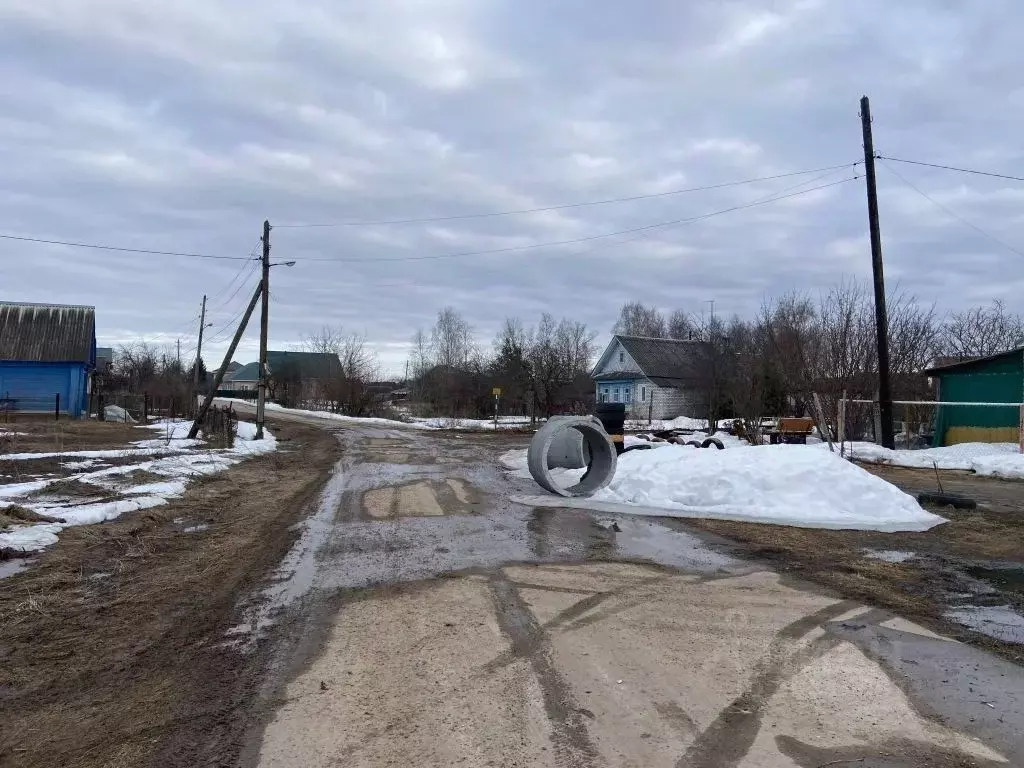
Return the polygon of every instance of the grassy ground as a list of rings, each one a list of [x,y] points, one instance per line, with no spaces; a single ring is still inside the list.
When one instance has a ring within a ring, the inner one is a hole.
[[[8,422],[0,418],[0,453],[43,452],[58,452],[88,450],[106,450],[124,447],[132,441],[156,437],[152,430],[145,430],[121,423],[90,420],[67,420],[55,421],[50,418],[15,416]]]

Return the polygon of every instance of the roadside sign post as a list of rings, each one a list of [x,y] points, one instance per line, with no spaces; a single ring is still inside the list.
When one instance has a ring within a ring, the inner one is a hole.
[[[502,391],[500,387],[495,387],[491,390],[494,397],[494,428],[496,432],[498,428],[499,401]]]

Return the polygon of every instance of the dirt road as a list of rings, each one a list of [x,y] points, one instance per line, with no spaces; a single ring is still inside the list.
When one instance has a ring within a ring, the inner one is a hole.
[[[841,598],[737,555],[732,546],[671,521],[517,507],[506,499],[531,489],[501,472],[495,458],[516,443],[501,435],[437,433],[323,423],[341,439],[343,456],[275,580],[242,606],[246,618],[235,641],[274,647],[239,759],[245,766],[650,766],[755,768],[977,766],[1024,765],[1024,676],[1018,666],[867,605]]]

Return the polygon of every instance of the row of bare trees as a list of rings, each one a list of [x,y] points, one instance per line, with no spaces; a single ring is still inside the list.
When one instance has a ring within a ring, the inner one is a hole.
[[[846,280],[816,298],[795,292],[766,302],[754,318],[694,317],[678,311],[667,314],[633,301],[623,306],[613,330],[618,333],[699,341],[701,359],[698,387],[703,390],[709,419],[733,416],[757,421],[765,415],[812,414],[811,395],[816,392],[825,400],[825,411],[834,415],[843,392],[852,398],[874,399],[877,380],[877,352],[873,296],[869,284]],[[942,317],[933,305],[924,304],[911,295],[897,290],[887,298],[889,329],[890,364],[894,399],[928,399],[929,393],[924,370],[939,361],[987,355],[1024,345],[1024,319],[1008,311],[1000,301]]]
[[[567,318],[558,319],[544,312],[535,325],[527,325],[520,317],[507,318],[495,338],[491,350],[478,346],[472,325],[453,308],[447,307],[439,311],[436,323],[429,332],[421,330],[414,335],[410,366],[410,398],[429,414],[456,417],[482,418],[492,415],[494,406],[493,389],[501,389],[501,411],[507,414],[545,416],[563,412],[583,412],[593,404],[593,387],[588,375],[595,353],[595,335],[584,323]]]

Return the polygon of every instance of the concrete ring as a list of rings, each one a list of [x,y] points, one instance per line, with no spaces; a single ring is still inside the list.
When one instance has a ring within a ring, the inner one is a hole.
[[[544,489],[554,494],[565,497],[590,496],[610,483],[615,473],[617,456],[614,444],[599,423],[591,417],[567,417],[550,420],[540,428],[531,441],[528,451],[528,466],[535,481]],[[587,470],[577,484],[567,487],[561,487],[555,481],[548,466],[548,452],[552,444],[565,430],[574,429],[581,433],[590,458]]]

